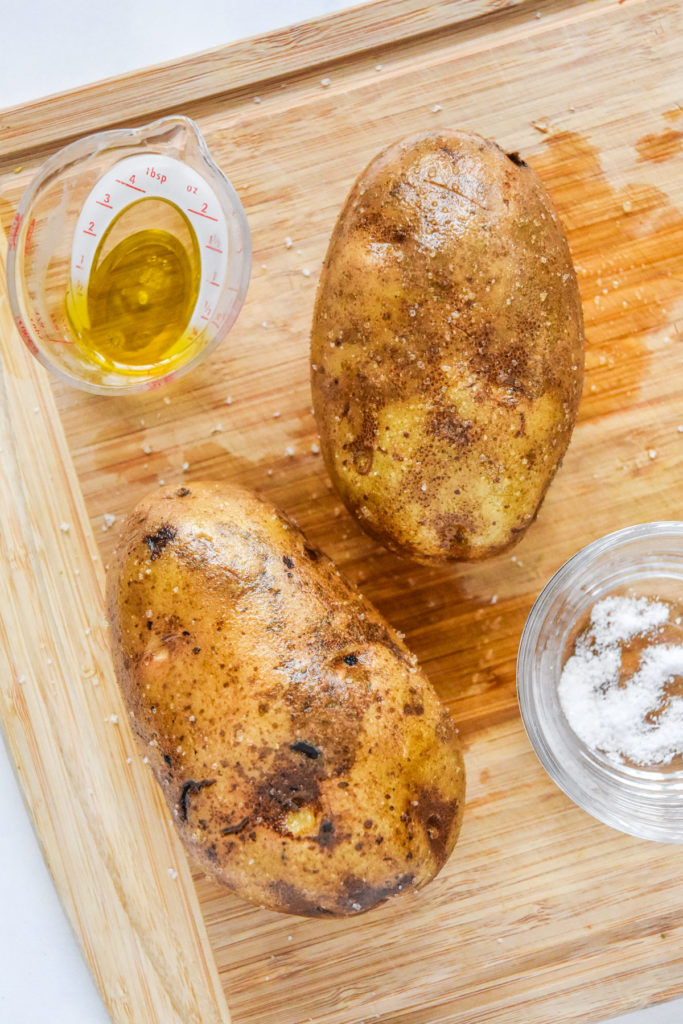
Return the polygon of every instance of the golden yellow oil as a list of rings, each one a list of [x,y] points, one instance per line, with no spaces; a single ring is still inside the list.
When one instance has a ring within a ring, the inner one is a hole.
[[[95,252],[85,295],[80,297],[70,292],[67,297],[67,311],[77,343],[87,358],[107,371],[131,374],[164,374],[185,356],[189,347],[197,344],[195,333],[187,330],[197,299],[200,282],[200,258],[196,235],[184,214],[173,204],[165,200],[147,198],[128,206],[113,220]]]

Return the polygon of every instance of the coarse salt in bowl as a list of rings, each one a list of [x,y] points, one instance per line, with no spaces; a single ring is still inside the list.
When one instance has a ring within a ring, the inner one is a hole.
[[[683,844],[683,520],[639,524],[600,538],[577,553],[555,573],[536,600],[522,633],[517,662],[517,693],[524,726],[539,759],[557,785],[580,807],[609,826],[644,839]]]

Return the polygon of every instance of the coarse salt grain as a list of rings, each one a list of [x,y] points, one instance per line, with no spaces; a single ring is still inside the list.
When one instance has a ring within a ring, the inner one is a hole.
[[[565,664],[558,687],[558,693],[562,709],[572,730],[592,750],[601,752],[616,764],[628,761],[642,766],[668,764],[676,756],[683,753],[683,698],[667,693],[667,686],[678,676],[683,676],[683,645],[657,642],[657,631],[669,621],[671,607],[663,601],[613,596],[597,602],[592,608],[589,625],[577,639],[573,653]],[[637,636],[650,641],[642,648],[639,665],[630,677],[622,678],[622,648]]]

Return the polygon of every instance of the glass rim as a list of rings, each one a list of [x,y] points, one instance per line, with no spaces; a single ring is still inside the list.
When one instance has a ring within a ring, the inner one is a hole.
[[[516,690],[522,722],[528,738],[541,764],[555,784],[579,807],[605,824],[639,838],[671,843],[683,843],[683,770],[658,771],[656,766],[650,768],[622,765],[602,757],[585,746],[566,721],[554,722],[543,699],[549,685],[557,687],[556,672],[550,685],[541,678],[539,643],[553,611],[559,612],[558,603],[571,594],[574,585],[576,599],[590,579],[590,570],[597,559],[639,541],[671,538],[679,546],[683,566],[683,520],[661,520],[632,525],[602,536],[586,545],[563,563],[547,582],[532,605],[521,635],[516,664]],[[661,810],[665,806],[675,812],[669,827],[662,823]],[[635,559],[634,568],[647,568],[644,559]],[[568,628],[564,622],[558,629],[566,639]],[[651,576],[661,575],[655,564]]]

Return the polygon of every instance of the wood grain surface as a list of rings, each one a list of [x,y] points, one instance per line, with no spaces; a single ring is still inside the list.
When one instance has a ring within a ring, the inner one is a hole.
[[[231,335],[205,365],[166,390],[126,399],[99,398],[53,384],[53,392],[87,510],[105,562],[113,553],[117,525],[106,530],[105,513],[119,516],[157,484],[208,476],[249,485],[283,507],[406,636],[462,730],[467,747],[468,797],[461,841],[443,873],[428,888],[351,921],[316,921],[283,917],[248,906],[195,871],[196,890],[235,1024],[440,1024],[589,1022],[683,994],[683,906],[679,848],[633,839],[602,826],[573,805],[544,774],[523,732],[515,696],[515,658],[521,630],[535,597],[553,572],[579,548],[606,532],[641,521],[683,518],[683,87],[683,9],[678,0],[430,4],[385,0],[323,22],[124,80],[120,94],[104,85],[44,107],[6,113],[0,217],[7,228],[21,190],[55,141],[84,130],[172,109],[193,116],[244,202],[254,239],[254,270],[247,302]],[[354,178],[381,147],[415,131],[440,127],[471,128],[524,155],[545,182],[566,225],[580,281],[586,323],[587,377],[575,436],[536,522],[514,552],[482,564],[430,569],[402,562],[372,542],[346,513],[325,475],[310,407],[308,337],[318,272],[334,222]],[[151,81],[153,96],[131,99]],[[35,426],[48,433],[52,425],[37,415]],[[344,32],[332,49],[331,25]]]
[[[0,493],[0,719],[45,856],[68,915],[115,1024],[140,1024],[145,1021],[173,1024],[229,1024],[229,1016],[187,862],[164,801],[136,749],[109,656],[103,594],[104,573],[47,376],[22,343],[13,325],[6,296],[0,293],[0,450],[2,454],[2,485]],[[7,248],[4,234],[0,233],[0,271],[4,280]]]

